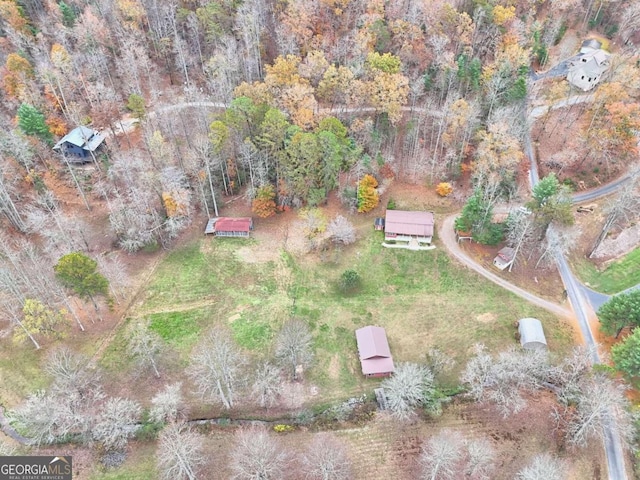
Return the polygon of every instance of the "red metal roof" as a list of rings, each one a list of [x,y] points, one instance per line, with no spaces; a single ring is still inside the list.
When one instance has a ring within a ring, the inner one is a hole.
[[[392,210],[386,210],[385,232],[391,234],[411,235],[427,237],[432,237],[434,228],[434,217],[432,212]]]
[[[225,217],[219,217],[215,223],[214,228],[216,232],[249,232],[251,228],[252,220],[250,217],[233,218]]]
[[[356,338],[363,374],[367,375],[385,373],[390,373],[394,371],[394,365],[384,328],[375,326],[368,326],[360,329],[356,330]]]

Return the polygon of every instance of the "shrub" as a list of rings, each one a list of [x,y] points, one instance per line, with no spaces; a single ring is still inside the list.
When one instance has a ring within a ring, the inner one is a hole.
[[[340,289],[344,292],[351,292],[355,290],[360,286],[361,280],[359,274],[354,270],[347,270],[342,273],[340,280]]]
[[[436,192],[439,196],[443,197],[447,197],[449,195],[453,192],[453,188],[450,183],[446,182],[442,182],[438,184],[436,188]]]

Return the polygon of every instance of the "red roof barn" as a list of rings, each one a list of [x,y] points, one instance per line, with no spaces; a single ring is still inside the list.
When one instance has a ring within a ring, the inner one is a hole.
[[[369,377],[389,376],[394,370],[394,365],[384,328],[375,326],[366,326],[355,331],[358,350],[363,374]]]
[[[229,217],[217,217],[209,219],[209,220],[205,229],[205,234],[213,234],[214,236],[225,237],[249,237],[250,232],[253,228],[252,218],[248,217],[231,218]]]

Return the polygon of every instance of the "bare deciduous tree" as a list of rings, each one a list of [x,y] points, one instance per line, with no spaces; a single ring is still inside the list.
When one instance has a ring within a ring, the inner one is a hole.
[[[341,215],[338,215],[330,222],[327,231],[332,241],[336,243],[340,243],[344,245],[348,245],[354,243],[356,239],[356,234],[354,226],[351,222]]]
[[[461,460],[461,454],[463,445],[462,438],[454,432],[447,430],[443,430],[439,434],[432,437],[423,444],[420,458],[420,462],[422,469],[422,479],[427,480],[446,480],[456,478]]]
[[[465,473],[468,478],[476,480],[488,480],[491,478],[495,468],[494,462],[496,457],[496,453],[490,442],[484,439],[477,439],[466,442],[467,454],[467,461]]]
[[[563,462],[549,454],[546,453],[535,456],[530,464],[519,472],[517,475],[517,480],[564,480],[566,477],[566,467]]]
[[[43,391],[38,391],[28,397],[26,401],[20,406],[8,412],[7,417],[11,423],[37,446],[44,444],[52,443],[57,440],[72,432],[72,425],[64,419],[66,413],[61,407],[63,406],[52,396],[48,395]]]
[[[309,366],[313,358],[312,346],[313,338],[310,330],[307,324],[303,321],[299,319],[291,319],[284,324],[276,339],[275,350],[275,355],[289,372],[291,379],[295,381],[298,379],[298,367],[304,368]]]
[[[45,372],[53,378],[56,386],[59,386],[61,390],[76,389],[83,389],[94,382],[94,373],[87,370],[86,366],[88,362],[88,358],[72,351],[66,347],[62,347],[54,350],[48,355],[44,368]]]
[[[562,411],[555,411],[554,416],[559,425],[565,429],[567,439],[572,445],[585,446],[591,439],[604,440],[608,428],[615,426],[622,440],[628,443],[633,437],[634,429],[628,401],[624,393],[629,388],[602,373],[595,373],[580,382],[579,389],[574,395],[575,406],[569,405]]]
[[[420,406],[436,411],[441,407],[436,397],[436,391],[433,374],[426,366],[413,363],[401,363],[396,366],[395,371],[392,376],[383,380],[381,386],[384,390],[389,408],[394,416],[400,419],[409,419],[414,413],[414,409]]]
[[[226,331],[218,329],[210,330],[195,348],[191,358],[191,365],[188,371],[202,396],[211,400],[219,400],[227,410],[234,405],[237,390],[242,380],[242,367],[246,362],[244,356]]]
[[[113,296],[119,304],[121,298],[126,297],[126,289],[129,285],[129,277],[125,266],[121,260],[116,256],[112,256],[108,257],[101,255],[96,258],[100,272],[109,280],[109,287]]]
[[[156,394],[151,400],[152,406],[149,411],[149,419],[153,422],[161,423],[162,422],[174,422],[186,419],[187,415],[187,411],[181,390],[182,384],[179,382],[166,385],[164,389]]]
[[[565,255],[569,250],[571,246],[575,244],[575,241],[579,233],[578,227],[568,228],[558,228],[551,225],[547,230],[544,242],[542,243],[541,250],[541,254],[535,266],[537,268],[541,265],[548,265],[553,263],[558,255]]]
[[[526,250],[532,238],[534,227],[534,216],[526,208],[520,208],[510,212],[506,222],[507,226],[506,237],[508,244],[514,248],[513,259],[509,267],[510,272],[513,266],[516,262],[517,256],[522,250]]]
[[[427,352],[427,364],[428,368],[432,371],[434,375],[439,375],[439,374],[450,370],[455,364],[455,360],[449,355],[437,348],[430,348]]]
[[[345,450],[345,445],[338,441],[333,435],[326,433],[315,434],[315,438],[307,450],[303,458],[303,470],[306,476],[305,478],[311,480],[346,480],[350,479],[352,474],[350,462]]]
[[[267,480],[279,480],[285,477],[288,460],[288,456],[276,439],[268,434],[266,430],[256,427],[239,431],[236,436],[234,447],[231,452],[231,468],[234,474],[233,478],[239,480],[252,480],[256,479]]]
[[[143,367],[150,366],[153,370],[156,378],[161,377],[157,367],[157,360],[162,350],[163,344],[161,337],[149,328],[150,321],[139,321],[132,324],[128,332],[128,337],[127,350],[130,356],[135,358],[139,365]]]
[[[532,391],[538,389],[548,376],[549,367],[546,352],[510,349],[501,353],[494,359],[487,351],[484,345],[476,345],[476,355],[470,359],[461,377],[461,383],[468,385],[469,393],[476,401],[490,401],[497,405],[505,417],[513,413],[517,413],[525,407],[526,403],[522,395],[522,391]]]
[[[1,441],[0,442],[0,456],[12,456],[16,454],[16,449],[9,445]]]
[[[276,404],[282,391],[282,382],[280,369],[268,362],[262,362],[256,367],[254,380],[251,389],[253,397],[262,408],[270,408]]]
[[[622,188],[605,208],[607,215],[605,222],[589,254],[589,258],[593,257],[596,251],[611,229],[617,224],[622,221],[629,221],[637,217],[640,206],[640,197],[636,191],[640,183],[640,169],[638,169],[630,175],[630,180],[624,184]]]
[[[176,423],[169,423],[162,431],[159,437],[157,453],[157,464],[160,475],[163,480],[196,480],[197,467],[204,464],[206,459],[202,451],[202,447],[203,443],[201,437],[191,431],[183,425]]]
[[[120,451],[126,447],[128,439],[134,435],[139,426],[138,422],[141,416],[142,410],[139,404],[132,400],[120,398],[110,398],[105,403],[95,425],[92,430],[92,436],[94,440],[102,444],[106,451]]]

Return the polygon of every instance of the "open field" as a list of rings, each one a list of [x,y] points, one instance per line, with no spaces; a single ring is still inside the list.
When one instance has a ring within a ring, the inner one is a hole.
[[[272,340],[282,324],[292,315],[305,319],[312,328],[316,341],[316,363],[304,376],[318,391],[311,403],[326,402],[371,391],[378,381],[365,379],[360,375],[354,336],[355,329],[368,324],[385,326],[395,361],[424,361],[428,350],[435,347],[452,356],[458,365],[444,381],[452,387],[474,344],[481,341],[494,351],[515,343],[513,321],[531,315],[543,321],[552,351],[562,353],[572,344],[572,329],[560,320],[458,266],[441,249],[419,252],[381,248],[381,234],[366,230],[364,237],[353,246],[324,255],[324,261],[314,254],[300,256],[281,251],[272,261],[252,262],[242,260],[263,247],[258,239],[249,241],[206,238],[192,242],[170,254],[158,269],[131,313],[131,317],[149,319],[151,328],[163,337],[173,355],[171,365],[166,369],[169,376],[184,377],[181,371],[188,361],[189,352],[204,330],[216,324],[230,328],[236,341],[256,358],[268,355]],[[109,372],[120,374],[133,370],[125,354],[126,333],[120,331],[100,362]],[[356,270],[363,281],[359,291],[345,296],[337,287],[339,277],[346,268]],[[148,398],[148,393],[137,391],[141,398]],[[243,251],[242,257],[235,253],[240,247]]]
[[[575,268],[575,272],[583,282],[598,292],[609,294],[615,294],[634,286],[640,283],[640,248],[637,248],[623,257],[608,264],[604,269],[600,270],[591,262],[583,258],[576,259],[573,264]]]

